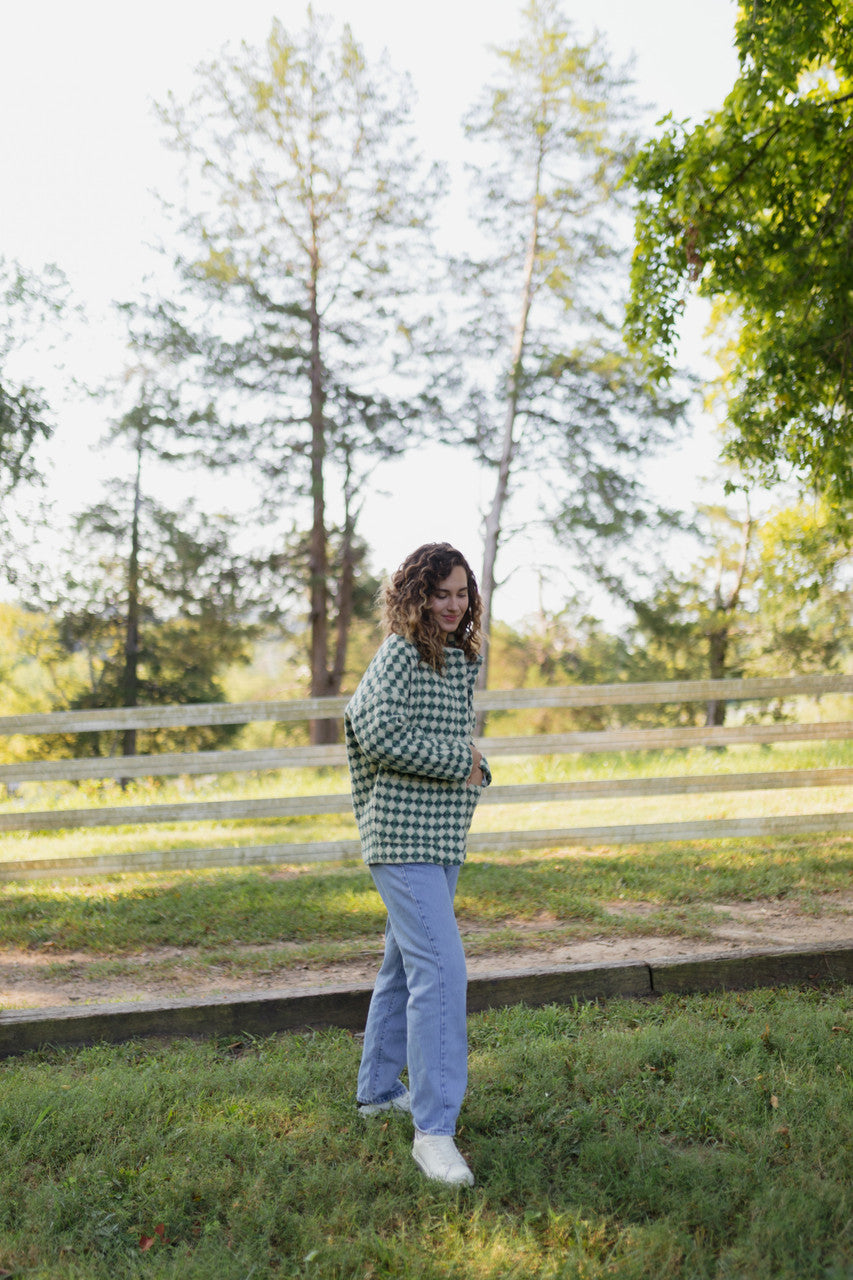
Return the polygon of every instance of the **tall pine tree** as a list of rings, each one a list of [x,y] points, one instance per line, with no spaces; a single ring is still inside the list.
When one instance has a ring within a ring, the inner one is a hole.
[[[306,29],[292,36],[276,21],[264,48],[243,50],[201,70],[195,94],[184,105],[171,101],[161,111],[173,142],[186,156],[189,182],[179,266],[187,289],[182,302],[154,309],[136,331],[139,340],[180,360],[182,375],[214,403],[216,423],[196,430],[199,457],[210,465],[250,473],[273,521],[289,515],[289,529],[278,531],[279,542],[310,526],[307,581],[312,695],[338,694],[353,600],[351,568],[356,558],[356,497],[377,460],[400,452],[416,439],[430,375],[417,358],[429,328],[422,299],[431,257],[428,228],[438,175],[421,164],[409,124],[410,87],[382,64],[372,71],[347,26],[337,34],[309,8]],[[345,540],[337,558],[345,576],[333,584],[330,537]],[[319,720],[312,727],[313,741],[329,740],[335,725]]]
[[[602,541],[618,537],[652,510],[637,478],[637,462],[660,438],[676,407],[648,392],[640,363],[627,354],[621,339],[619,189],[634,145],[628,126],[632,109],[625,75],[612,68],[607,51],[596,38],[584,43],[575,37],[556,0],[528,0],[518,43],[498,51],[500,69],[469,117],[466,131],[477,148],[475,217],[488,250],[479,259],[462,265],[472,316],[464,342],[477,372],[469,403],[478,453],[494,469],[495,483],[487,517],[482,587],[486,627],[491,617],[499,553],[507,535],[507,509],[513,491],[532,478],[543,516],[564,545],[573,546],[579,563],[589,567]]]

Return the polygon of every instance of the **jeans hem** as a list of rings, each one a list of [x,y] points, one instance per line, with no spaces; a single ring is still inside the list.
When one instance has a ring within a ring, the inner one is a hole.
[[[403,1087],[392,1093],[387,1093],[378,1097],[367,1099],[356,1096],[356,1103],[358,1106],[367,1105],[381,1105],[385,1103],[394,1101],[395,1099],[403,1097],[407,1091],[405,1087]]]

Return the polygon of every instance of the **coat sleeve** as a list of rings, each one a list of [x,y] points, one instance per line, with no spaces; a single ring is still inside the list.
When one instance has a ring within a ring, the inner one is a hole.
[[[411,683],[417,676],[417,653],[397,645],[384,645],[375,657],[347,708],[346,716],[360,748],[368,760],[396,772],[452,781],[465,781],[473,768],[472,743],[462,736],[452,736],[437,729],[427,731],[414,724],[409,713]]]

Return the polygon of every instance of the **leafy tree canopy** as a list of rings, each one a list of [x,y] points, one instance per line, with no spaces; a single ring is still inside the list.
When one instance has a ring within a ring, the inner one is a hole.
[[[0,256],[0,497],[8,495],[18,484],[35,482],[39,476],[34,457],[34,450],[39,441],[50,437],[53,426],[44,393],[15,367],[18,352],[36,332],[56,320],[65,306],[66,280],[57,268],[47,268],[39,276]]]
[[[853,497],[853,467],[850,364],[853,335],[853,261],[850,244],[853,151],[853,4],[846,0],[753,0],[740,8],[735,32],[741,72],[721,108],[696,125],[668,118],[659,137],[644,148],[632,169],[640,193],[628,328],[633,342],[649,359],[658,380],[672,376],[680,315],[690,291],[727,302],[741,320],[731,417],[734,432],[726,451],[755,478],[765,483],[791,473],[807,480],[836,502]]]

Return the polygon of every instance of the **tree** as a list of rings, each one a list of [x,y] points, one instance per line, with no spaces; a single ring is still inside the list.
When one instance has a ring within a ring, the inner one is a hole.
[[[369,569],[369,546],[355,533],[355,524],[345,503],[345,520],[342,526],[327,526],[327,549],[330,613],[335,619],[335,636],[330,676],[338,690],[343,688],[346,676],[356,674],[356,683],[382,636],[376,625],[376,602],[382,583]],[[301,531],[288,538],[281,549],[258,565],[277,585],[276,597],[292,604],[306,595],[306,586],[310,581],[311,531]],[[366,657],[362,651],[353,670],[351,664],[351,652],[354,636],[354,624],[365,624],[373,639]],[[265,621],[279,622],[282,610],[274,604],[263,611]]]
[[[61,651],[81,655],[85,677],[69,689],[63,703],[71,709],[224,701],[219,675],[227,666],[245,659],[254,627],[246,615],[254,602],[251,593],[256,580],[233,549],[235,529],[230,519],[200,517],[189,499],[178,514],[149,495],[144,482],[144,463],[164,454],[167,437],[176,430],[170,395],[143,388],[136,404],[116,422],[110,437],[130,444],[131,477],[110,481],[103,499],[77,516],[74,525],[74,565],[60,573],[51,590],[43,589],[42,603],[54,622]],[[227,740],[234,727],[186,730],[122,731],[121,754],[136,755],[141,740],[145,749],[197,749]],[[82,751],[101,755],[112,750],[111,734],[93,733],[79,736]],[[48,744],[52,750],[70,748],[70,743],[56,739]]]
[[[825,504],[804,502],[774,509],[759,520],[751,516],[748,503],[740,514],[723,505],[699,509],[695,531],[704,541],[705,553],[685,570],[667,572],[649,598],[633,600],[636,622],[626,641],[630,656],[624,667],[625,677],[636,680],[713,679],[819,673],[841,668],[852,652],[850,536],[842,518]],[[722,725],[725,721],[727,701],[712,698],[705,707],[705,724]],[[696,718],[699,704],[685,704],[678,714]],[[774,717],[784,714],[781,703],[770,709]]]
[[[557,614],[541,611],[517,629],[501,622],[493,624],[491,639],[492,670],[499,688],[537,688],[543,685],[554,686],[610,683],[624,678],[629,655],[623,637],[609,633],[598,619],[581,613],[576,601],[572,601]],[[489,724],[496,734],[535,733],[600,730],[619,723],[619,712],[611,707],[599,705],[590,707],[529,709],[511,712],[490,712]]]
[[[498,51],[502,69],[468,119],[467,131],[482,157],[475,170],[477,193],[474,213],[490,255],[463,265],[475,315],[466,332],[465,348],[482,374],[472,392],[468,412],[475,422],[474,443],[482,459],[494,468],[495,486],[485,525],[485,549],[481,583],[486,628],[491,620],[499,548],[505,539],[507,505],[520,471],[536,473],[543,512],[563,543],[581,551],[580,562],[591,566],[592,549],[652,515],[637,477],[637,461],[648,452],[677,407],[649,392],[645,373],[624,348],[620,334],[618,191],[634,143],[624,124],[631,109],[625,74],[611,69],[607,52],[598,40],[578,43],[555,0],[529,0],[523,15],[523,33],[516,46]]]
[[[741,72],[722,106],[697,125],[668,119],[659,136],[645,147],[633,165],[632,178],[640,193],[628,328],[631,339],[660,381],[672,376],[681,312],[690,293],[725,301],[741,320],[731,417],[734,433],[726,450],[755,480],[771,482],[788,473],[804,478],[837,503],[853,498],[853,420],[851,416],[851,357],[853,353],[853,255],[849,252],[853,175],[853,7],[850,0],[753,0],[740,8],[735,31]]]
[[[824,503],[806,501],[776,511],[760,525],[757,551],[757,616],[759,623],[755,655],[750,666],[754,674],[780,674],[822,672],[837,668],[849,657],[853,640],[851,625],[853,598],[851,570],[850,532],[845,520]]]
[[[683,574],[668,570],[651,598],[631,600],[636,618],[632,679],[720,679],[744,674],[749,637],[747,589],[754,587],[756,573],[753,554],[754,523],[747,501],[743,514],[734,513],[724,505],[700,507],[696,527],[708,550]],[[727,706],[725,699],[711,698],[706,705],[705,723],[710,726],[724,725]],[[685,709],[694,716],[698,703]]]
[[[329,541],[333,524],[343,533],[343,570],[352,565],[358,497],[376,460],[401,451],[413,441],[425,402],[426,373],[416,379],[412,359],[428,328],[421,299],[431,256],[427,233],[437,174],[422,167],[408,124],[411,90],[383,65],[372,74],[348,27],[337,37],[309,7],[306,29],[293,37],[276,21],[263,50],[246,49],[202,70],[194,97],[183,107],[171,99],[161,113],[175,145],[186,155],[192,180],[179,265],[187,290],[182,306],[155,308],[140,340],[182,361],[182,372],[215,401],[216,421],[197,433],[200,455],[210,466],[251,469],[262,482],[268,519],[307,504],[310,515],[309,596],[311,691],[316,697],[338,693],[344,655],[334,649],[346,644],[352,599],[346,576],[337,590],[337,615],[332,606]],[[327,740],[332,724],[317,720],[312,739]],[[342,510],[334,511],[335,491],[343,494]],[[294,516],[291,532],[304,526]]]
[[[0,256],[0,533],[8,537],[8,500],[16,489],[40,482],[41,476],[37,459],[37,446],[52,435],[54,424],[44,391],[23,372],[20,352],[36,334],[57,321],[67,304],[67,281],[56,267],[47,267],[39,276]],[[7,555],[4,568],[8,577],[12,568]]]

